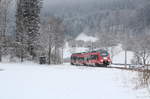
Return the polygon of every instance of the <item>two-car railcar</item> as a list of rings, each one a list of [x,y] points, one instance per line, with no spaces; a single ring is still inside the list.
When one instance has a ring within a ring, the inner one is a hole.
[[[106,67],[110,64],[111,64],[112,61],[111,60],[110,55],[107,51],[103,50],[99,50],[95,51],[87,52],[79,53],[75,53],[71,55],[71,64],[74,65],[83,65],[98,66],[106,66]]]

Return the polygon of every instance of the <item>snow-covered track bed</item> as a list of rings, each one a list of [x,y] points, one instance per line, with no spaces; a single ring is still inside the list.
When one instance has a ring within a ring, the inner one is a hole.
[[[141,67],[136,67],[138,66],[135,67],[128,65],[127,66],[123,65],[111,65],[106,68],[112,68],[124,70],[136,71],[141,72],[150,72],[150,69],[148,69]]]
[[[94,69],[99,68],[106,68],[115,69],[126,70],[131,71],[144,72],[150,72],[150,69],[138,68],[130,67],[128,64],[127,67],[122,65],[110,65],[106,67],[104,66],[84,66],[70,65],[78,68],[83,68],[81,69],[88,68],[96,68]]]
[[[0,69],[0,71],[4,71],[4,69]]]

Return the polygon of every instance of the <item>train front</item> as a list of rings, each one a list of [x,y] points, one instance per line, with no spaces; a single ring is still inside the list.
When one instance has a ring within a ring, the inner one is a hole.
[[[99,61],[99,63],[105,65],[103,66],[107,66],[112,63],[112,61],[110,57],[110,55],[107,51],[103,50],[98,51],[100,52]]]

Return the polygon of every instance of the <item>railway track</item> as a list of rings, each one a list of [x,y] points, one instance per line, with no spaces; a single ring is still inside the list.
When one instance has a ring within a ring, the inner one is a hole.
[[[126,67],[125,65],[122,64],[122,65],[120,65],[119,64],[117,65],[115,64],[115,65],[113,64],[106,67],[105,66],[86,66],[86,67],[90,67],[90,68],[112,68],[112,69],[120,69],[120,70],[137,71],[137,72],[149,72],[150,73],[150,69],[145,69],[140,67],[138,68],[137,67],[132,67],[131,65],[127,65]],[[116,66],[115,65],[116,65]]]
[[[139,67],[140,68],[135,67],[137,68],[128,66],[127,67],[123,66],[125,67],[113,66],[109,66],[105,68],[111,68],[118,69],[131,71],[144,72],[149,72],[150,74],[150,69],[146,69]]]

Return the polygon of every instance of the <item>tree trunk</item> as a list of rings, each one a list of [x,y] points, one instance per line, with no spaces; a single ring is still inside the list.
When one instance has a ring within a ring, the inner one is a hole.
[[[55,57],[54,62],[54,64],[57,64],[57,60],[56,51],[57,50],[55,46],[54,55],[54,59]]]
[[[62,58],[61,62],[63,65],[64,60],[63,62],[63,47],[62,50]]]
[[[2,62],[2,47],[0,47],[0,62]]]
[[[125,66],[127,69],[127,50],[125,50]]]
[[[49,44],[49,48],[48,57],[48,64],[51,64],[51,48]]]
[[[144,49],[144,53],[142,54],[144,54],[143,59],[143,64],[145,67],[146,63],[146,57],[145,59],[146,55],[146,51]]]
[[[23,47],[21,45],[21,53],[20,58],[22,63],[24,61],[23,54]]]

